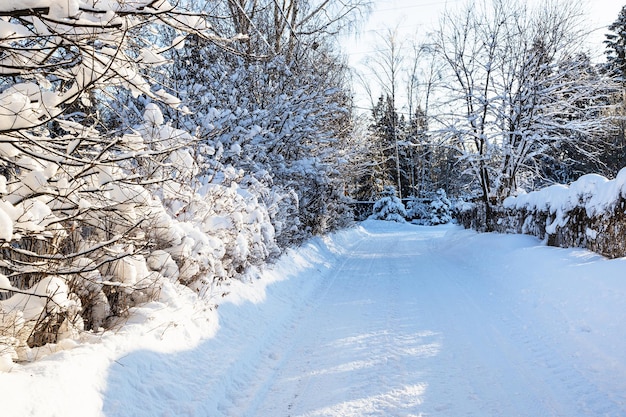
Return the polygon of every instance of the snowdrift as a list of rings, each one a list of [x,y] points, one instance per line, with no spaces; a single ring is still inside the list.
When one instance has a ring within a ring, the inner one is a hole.
[[[15,417],[78,417],[103,415],[103,398],[112,365],[122,363],[124,357],[134,352],[143,351],[145,359],[157,354],[171,354],[196,348],[201,342],[214,337],[221,328],[229,335],[255,334],[262,338],[268,324],[258,310],[268,297],[268,291],[272,291],[270,315],[275,309],[288,311],[308,297],[341,254],[368,234],[363,228],[357,227],[323,238],[314,238],[296,250],[289,249],[273,264],[259,272],[259,278],[247,282],[232,280],[215,286],[211,292],[202,296],[184,285],[169,280],[163,283],[159,299],[130,309],[130,318],[119,328],[99,334],[84,334],[80,343],[66,341],[63,347],[48,345],[38,349],[38,355],[47,359],[23,364],[7,362],[2,363],[6,372],[0,372],[0,392],[15,393],[2,401],[0,414]],[[227,363],[227,357],[248,348],[226,339],[221,358],[224,366],[236,365]],[[137,373],[131,378],[123,382],[124,392],[133,392],[144,383],[141,369],[136,369]],[[176,388],[175,392],[143,392],[150,398],[153,394],[162,399],[175,395],[180,399],[193,394]],[[138,412],[158,409],[159,404],[143,405],[133,398]],[[194,358],[189,364],[197,375],[198,358]],[[171,381],[174,375],[159,375]],[[146,360],[138,366],[150,366]],[[237,381],[224,381],[233,384]]]

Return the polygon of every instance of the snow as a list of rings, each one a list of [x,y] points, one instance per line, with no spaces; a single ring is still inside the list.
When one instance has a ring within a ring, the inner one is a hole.
[[[144,114],[144,118],[145,122],[151,125],[158,126],[162,125],[164,122],[164,117],[159,107],[154,103],[150,103],[146,105]]]
[[[297,250],[288,251],[277,263],[265,269],[258,280],[215,286],[212,301],[200,301],[190,289],[165,281],[159,300],[134,309],[127,324],[105,334],[85,333],[81,344],[49,347],[50,357],[22,366],[1,360],[0,387],[3,394],[2,415],[42,417],[59,416],[368,416],[393,415],[416,416],[504,415],[511,416],[617,416],[626,414],[626,328],[624,259],[608,260],[585,250],[546,247],[530,236],[481,234],[450,225],[431,227],[370,220],[355,228],[312,240]],[[148,261],[165,264],[171,259],[163,252]],[[49,292],[56,281],[52,279],[45,291]]]
[[[158,65],[162,65],[168,62],[168,60],[159,54],[159,51],[152,50],[148,48],[142,48],[140,52],[139,58],[139,62],[146,64],[158,66]]]
[[[5,292],[8,290],[12,290],[13,288],[12,284],[10,282],[6,276],[2,274],[0,274],[0,292]]]
[[[557,213],[557,220],[577,206],[585,209],[589,217],[604,213],[610,212],[620,199],[626,195],[626,168],[619,171],[615,179],[609,180],[602,176],[595,174],[584,175],[569,185],[556,184],[530,193],[508,198],[504,201],[504,207],[515,209],[524,209],[532,211],[546,210],[553,214]]]
[[[381,198],[374,203],[373,210],[373,214],[369,217],[373,220],[380,220],[400,222],[400,223],[405,222],[407,215],[406,210],[401,200],[397,197],[395,188],[391,186],[387,186],[381,194]]]
[[[0,240],[3,240],[7,242],[11,241],[13,234],[13,221],[10,216],[3,210],[3,206],[5,206],[10,203],[4,202],[0,202]]]

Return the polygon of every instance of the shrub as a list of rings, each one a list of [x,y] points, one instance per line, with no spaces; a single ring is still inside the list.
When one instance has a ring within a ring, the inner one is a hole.
[[[376,220],[394,221],[402,223],[406,221],[407,213],[402,201],[397,197],[395,188],[392,186],[387,186],[381,194],[380,199],[375,202],[373,209],[373,214],[368,218]]]

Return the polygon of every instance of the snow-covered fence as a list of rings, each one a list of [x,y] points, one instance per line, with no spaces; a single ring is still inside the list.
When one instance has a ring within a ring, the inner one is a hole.
[[[487,229],[503,233],[519,233],[530,234],[546,240],[548,245],[562,247],[577,247],[586,248],[610,258],[626,256],[626,168],[621,170],[615,179],[609,180],[599,175],[591,174],[582,177],[568,186],[562,185],[554,185],[535,192],[507,198],[501,207],[493,207],[490,225],[484,225],[484,206],[477,203],[466,206],[457,213],[457,220],[466,227],[481,230]]]
[[[441,189],[425,197],[410,197],[397,200],[395,205],[403,206],[394,211],[402,212],[403,218],[416,224],[429,225],[435,225],[449,223],[452,219],[452,204],[446,195],[445,190]],[[381,200],[375,201],[352,201],[348,204],[352,210],[355,221],[363,221],[375,214],[377,205],[389,198],[383,196]]]

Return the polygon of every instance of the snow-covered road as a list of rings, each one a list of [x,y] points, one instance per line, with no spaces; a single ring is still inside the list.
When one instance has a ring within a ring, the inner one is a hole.
[[[104,416],[258,416],[262,417],[315,416],[626,416],[626,290],[625,259],[609,261],[585,251],[549,248],[526,236],[480,235],[451,226],[429,228],[380,222],[366,222],[363,228],[344,233],[322,245],[308,247],[315,255],[302,260],[295,252],[287,263],[301,263],[300,272],[266,287],[261,302],[243,301],[223,304],[219,309],[220,331],[191,350],[161,354],[150,350],[135,351],[117,359],[109,368],[103,398]]]

